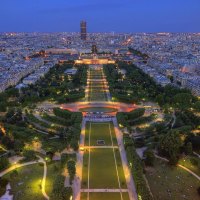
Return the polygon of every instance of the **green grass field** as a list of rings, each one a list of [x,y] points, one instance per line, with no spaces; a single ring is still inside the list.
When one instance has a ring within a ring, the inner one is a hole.
[[[105,92],[103,83],[93,82],[92,81],[89,87],[89,101],[106,101],[107,99],[106,92]]]
[[[112,140],[114,146],[117,145],[117,142],[115,134],[114,129],[113,123],[106,122],[104,123],[96,123],[90,122],[92,123],[87,123],[86,126],[85,144],[87,146],[89,146],[89,134],[90,136],[90,146],[98,146],[97,144],[97,140],[104,140],[106,146],[111,146],[112,144]]]
[[[96,70],[90,69],[90,79],[99,79],[99,81],[93,81],[91,80],[89,84],[89,101],[106,101],[107,99],[106,93],[104,89],[104,83],[101,81],[103,77],[102,70]]]
[[[86,149],[84,153],[83,167],[82,188],[88,188],[88,175],[89,177],[89,188],[97,189],[102,188],[114,188],[116,189],[120,187],[123,188],[127,188],[123,169],[120,156],[119,149],[117,148],[113,150],[113,148],[94,148],[90,149]],[[113,124],[108,122],[109,123],[91,123],[86,123],[86,132],[85,145],[87,146],[97,146],[97,140],[101,139],[105,141],[105,145],[112,146],[112,142],[111,137],[113,140],[113,146],[117,145],[117,142],[114,130]],[[90,137],[90,145],[89,144],[89,135]],[[102,176],[98,176],[99,173]]]
[[[34,164],[32,165],[23,167],[16,170],[18,173],[18,174],[15,178],[11,177],[12,172],[3,177],[8,178],[8,179],[11,185],[12,192],[15,200],[20,200],[24,199],[33,200],[37,199],[38,200],[43,200],[45,199],[42,194],[41,189],[41,181],[43,177],[43,173],[44,167],[43,169],[43,164]]]
[[[85,148],[84,152],[83,161],[82,178],[81,189],[127,189],[125,177],[120,154],[114,128],[113,122],[89,122],[86,123],[85,138],[85,146],[88,146],[92,148]],[[91,80],[89,84],[89,101],[106,101],[107,97],[103,82],[100,80],[103,78],[103,74],[102,70],[94,70],[90,69],[90,79],[100,79],[96,81]],[[101,192],[81,192],[81,199],[84,200],[88,199],[91,200],[129,200],[129,196],[127,192],[123,193],[117,192],[105,192],[99,193]],[[81,111],[92,112],[112,112],[116,111],[115,109],[99,108],[83,108],[86,109]],[[104,140],[105,144],[100,145],[96,142],[99,140]]]
[[[178,163],[186,167],[195,173],[199,176],[200,176],[200,172],[199,161],[200,163],[199,158],[191,156],[186,156],[182,158],[181,158]]]
[[[147,179],[148,181],[155,200],[170,200],[168,199],[177,200],[187,199],[190,200],[199,200],[199,196],[197,192],[197,187],[199,187],[200,183],[195,177],[191,175],[186,171],[178,167],[173,167],[169,166],[166,162],[156,159],[155,166],[152,168],[148,168],[146,174]],[[159,185],[159,190],[158,188]]]
[[[120,193],[90,193],[89,195],[89,199],[92,200],[121,200],[121,197]],[[129,200],[129,196],[128,193],[122,193],[123,199],[124,200]],[[87,193],[82,193],[81,196],[81,200],[87,200]]]

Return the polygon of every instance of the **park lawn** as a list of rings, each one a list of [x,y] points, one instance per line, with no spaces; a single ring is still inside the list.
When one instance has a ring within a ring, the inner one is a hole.
[[[113,149],[91,149],[90,154],[90,169],[89,174],[90,180],[89,187],[93,189],[104,188],[119,188],[119,186],[116,169],[114,158]],[[120,183],[122,188],[127,188],[125,182],[124,174],[123,170],[118,170]],[[85,160],[84,159],[84,164],[85,166],[85,162],[89,163]],[[83,182],[88,180],[89,179],[84,180],[83,178]]]
[[[102,112],[106,113],[111,112],[115,112],[118,110],[114,108],[97,107],[87,107],[85,108],[81,108],[80,111],[83,112]]]
[[[100,73],[101,74],[96,74],[92,73],[91,75],[90,73],[90,78],[93,79],[102,79],[103,77],[104,76]]]
[[[102,87],[98,87],[100,88],[90,88],[89,93],[89,100],[92,101],[106,101],[107,99],[106,93]]]
[[[106,94],[100,93],[93,93],[89,95],[88,99],[90,102],[93,101],[106,101],[107,99],[105,95]]]
[[[42,194],[41,187],[41,181],[43,177],[44,168],[43,164],[32,164],[34,165],[25,166],[17,169],[18,174],[15,178],[11,178],[10,175],[13,172],[11,172],[3,177],[8,179],[11,185],[11,189],[15,200],[20,200],[24,199],[33,200],[45,200],[45,199]]]
[[[105,91],[103,82],[90,81],[89,88],[89,100],[92,101],[106,101],[107,99],[106,93]]]
[[[127,184],[126,186],[125,176],[122,163],[120,154],[119,149],[115,149],[115,154],[117,165],[118,172],[120,181],[120,184],[122,188],[126,188]]]
[[[89,196],[89,200],[121,200],[121,196],[120,193],[90,193]],[[129,194],[127,193],[122,193],[123,199],[124,200],[129,200]],[[81,193],[81,200],[87,200],[87,193]]]
[[[197,179],[186,171],[182,169],[179,167],[173,167],[169,166],[166,162],[156,159],[155,166],[152,168],[147,168],[146,176],[153,195],[155,200],[167,200],[171,199],[176,200],[186,199],[191,200],[199,200],[199,196],[197,190],[198,186],[199,187],[200,183]]]
[[[87,152],[84,152],[83,159],[82,177],[81,188],[88,188],[88,163],[89,155],[88,150],[84,150]]]
[[[85,139],[84,144],[85,146],[89,146],[89,132],[91,135],[90,130],[90,123],[92,122],[88,122],[87,124],[86,122],[85,131]]]
[[[107,122],[102,123],[98,122],[99,123],[90,122],[86,124],[86,130],[85,145],[88,146],[89,144],[89,132],[90,134],[90,146],[98,146],[97,144],[97,140],[104,140],[106,146],[110,146],[112,145],[110,133],[111,132],[112,137],[113,141],[113,145],[117,145],[117,142],[114,129],[113,123]],[[90,126],[91,123],[91,127]],[[89,129],[91,128],[91,130]]]
[[[90,77],[93,78],[98,77],[96,78],[100,77],[101,78],[103,74],[102,75],[102,70],[96,71],[98,70],[90,70]]]
[[[199,176],[200,176],[200,170],[199,165],[198,163],[200,163],[200,159],[196,157],[190,156],[186,156],[182,158],[181,158],[178,163],[179,164],[184,166],[185,167],[186,167],[195,173]],[[199,162],[197,163],[196,164],[196,166],[193,162],[192,164],[191,160],[193,158]]]

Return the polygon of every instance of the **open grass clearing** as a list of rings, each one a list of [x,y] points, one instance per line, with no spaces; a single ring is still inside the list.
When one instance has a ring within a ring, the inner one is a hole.
[[[35,164],[31,165],[23,167],[16,169],[17,173],[18,174],[14,177],[10,175],[14,172],[13,171],[6,175],[4,177],[8,179],[11,185],[11,192],[13,193],[14,197],[15,200],[20,200],[24,199],[33,200],[37,199],[38,200],[43,200],[45,199],[42,194],[41,186],[41,182],[43,177],[44,168],[43,164]]]
[[[84,159],[83,164],[84,166],[83,171],[83,175],[82,188],[88,188],[88,172],[89,174],[89,188],[92,189],[106,188],[111,189],[119,189],[119,184],[120,181],[121,188],[127,188],[123,169],[119,153],[119,151],[115,150],[115,152],[117,163],[117,167],[116,165],[115,163],[113,149],[90,149],[90,168],[88,168],[89,166],[89,151],[85,152],[84,155]],[[118,176],[119,178],[119,182],[118,181]]]
[[[115,134],[114,129],[113,123],[109,122],[101,123],[88,122],[86,125],[85,145],[85,146],[89,146],[89,134],[90,136],[90,146],[97,146],[97,140],[104,140],[106,146],[111,146],[112,144],[111,137],[112,135],[113,144],[114,146],[117,145],[117,142]]]
[[[186,199],[191,200],[198,200],[199,196],[197,192],[197,188],[199,187],[200,183],[197,179],[186,171],[178,167],[173,167],[169,166],[169,164],[163,161],[156,159],[155,166],[152,168],[147,168],[147,171],[146,176],[148,181],[155,200],[167,200],[171,199],[178,200]]]
[[[200,176],[200,159],[196,157],[192,156],[186,156],[184,157],[179,160],[179,164],[180,164],[189,169],[195,173],[199,176]]]
[[[89,196],[89,200],[121,200],[121,196],[120,193],[90,193]],[[129,196],[128,193],[122,193],[123,199],[124,200],[129,200]],[[87,193],[82,193],[81,196],[81,200],[87,200]]]

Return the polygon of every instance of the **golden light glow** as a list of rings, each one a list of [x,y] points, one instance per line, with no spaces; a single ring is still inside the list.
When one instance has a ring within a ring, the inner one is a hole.
[[[0,124],[0,130],[2,131],[3,135],[6,135],[6,131],[3,125],[4,124]]]

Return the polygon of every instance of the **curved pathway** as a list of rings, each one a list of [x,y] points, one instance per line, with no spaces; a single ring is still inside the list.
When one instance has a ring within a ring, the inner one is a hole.
[[[44,171],[43,176],[42,183],[41,187],[42,185],[42,193],[45,198],[45,199],[49,200],[49,196],[46,194],[45,187],[46,182],[47,170],[47,166],[45,161],[42,157],[38,156],[36,156],[40,159],[37,161],[33,161],[20,164],[15,164],[10,167],[7,169],[6,169],[0,173],[0,177],[1,177],[10,172],[18,168],[31,165],[39,163],[43,163],[44,167]]]
[[[199,176],[195,173],[189,169],[182,165],[178,164],[177,166],[183,169],[188,172],[200,181],[200,176]],[[155,154],[155,157],[162,160],[166,162],[169,162],[169,160],[165,158],[159,156]]]

